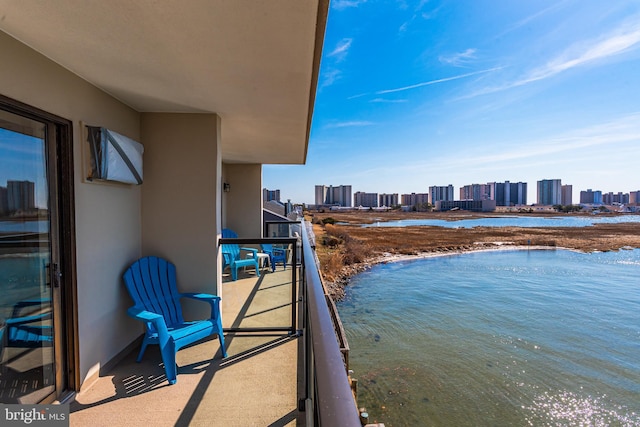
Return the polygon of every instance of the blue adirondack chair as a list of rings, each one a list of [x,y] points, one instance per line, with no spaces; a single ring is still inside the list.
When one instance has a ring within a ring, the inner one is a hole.
[[[130,316],[145,323],[146,327],[144,339],[137,360],[140,362],[148,344],[159,344],[167,378],[170,384],[174,384],[177,380],[177,368],[175,358],[177,351],[187,345],[214,334],[218,335],[223,358],[227,356],[224,340],[220,310],[220,297],[212,295],[199,293],[177,293],[176,270],[174,265],[166,260],[156,257],[146,257],[138,260],[128,268],[124,275],[124,281],[135,305],[127,310]],[[211,315],[209,319],[188,322],[184,320],[180,303],[180,298],[190,298],[206,302],[211,305]]]
[[[239,268],[248,267],[254,267],[258,277],[260,276],[257,253],[258,253],[257,249],[251,248],[242,248],[236,244],[222,244],[221,249],[223,257],[223,271],[226,267],[230,267],[233,282],[237,280],[237,272]],[[229,229],[222,229],[222,238],[237,238],[237,234],[233,231]],[[252,255],[243,258],[243,253]]]
[[[275,247],[271,244],[260,244],[262,252],[268,254],[269,256],[270,265],[273,271],[275,271],[277,263],[283,263],[283,269],[286,269],[287,257],[286,250],[281,248]]]
[[[49,347],[53,345],[53,330],[51,320],[51,311],[47,309],[51,301],[49,298],[35,298],[37,299],[24,300],[19,302],[14,305],[11,317],[5,320],[3,325],[0,328],[0,362],[3,357],[4,348],[8,347],[31,348]],[[31,311],[33,314],[23,314],[27,310]]]

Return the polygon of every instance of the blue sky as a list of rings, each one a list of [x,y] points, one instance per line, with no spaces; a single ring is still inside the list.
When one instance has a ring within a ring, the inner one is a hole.
[[[23,180],[30,181],[35,183],[35,197],[36,206],[42,208],[47,208],[47,188],[44,174],[45,170],[44,148],[42,139],[14,132],[4,129],[0,129],[0,186],[6,187],[8,180],[22,181]]]
[[[495,181],[528,182],[528,203],[536,203],[536,180],[558,178],[565,184],[572,184],[576,203],[581,189],[630,192],[640,189],[640,1],[566,0],[442,0],[416,1],[332,0],[329,13],[307,161],[305,166],[264,166],[263,183],[267,189],[280,189],[283,199],[314,204],[314,185],[353,185],[353,191],[392,193],[427,192],[429,186],[454,184],[456,198],[462,185]]]

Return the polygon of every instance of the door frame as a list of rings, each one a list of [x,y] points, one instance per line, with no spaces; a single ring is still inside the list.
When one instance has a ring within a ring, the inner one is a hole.
[[[7,97],[0,94],[0,109],[18,115],[45,123],[47,127],[47,143],[56,145],[53,149],[47,148],[47,165],[55,164],[56,176],[48,176],[50,190],[48,194],[55,195],[55,200],[50,201],[51,206],[58,206],[52,210],[52,215],[57,214],[57,229],[50,232],[58,237],[58,249],[60,262],[60,304],[54,304],[54,319],[64,319],[64,322],[57,321],[55,326],[54,345],[63,351],[55,355],[56,369],[56,390],[41,403],[62,402],[67,401],[76,392],[80,390],[77,306],[77,294],[74,181],[73,142],[73,125],[71,121]]]

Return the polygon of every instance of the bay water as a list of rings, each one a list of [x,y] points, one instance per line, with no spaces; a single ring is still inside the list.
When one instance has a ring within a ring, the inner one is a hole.
[[[640,215],[632,214],[607,216],[597,215],[549,216],[525,216],[517,215],[495,216],[480,218],[443,220],[445,219],[413,219],[389,221],[379,221],[369,224],[363,224],[362,227],[394,227],[417,226],[437,226],[447,228],[499,227],[584,227],[599,224],[640,223]]]
[[[387,427],[398,426],[640,426],[640,250],[586,254],[563,250],[477,252],[378,265],[352,279],[338,308],[350,346],[350,367],[358,381],[358,404],[367,408],[370,421],[384,422]]]

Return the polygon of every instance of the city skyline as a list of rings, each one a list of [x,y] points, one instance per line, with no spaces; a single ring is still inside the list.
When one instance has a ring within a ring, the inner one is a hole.
[[[433,204],[431,200],[460,201],[471,201],[492,200],[496,201],[498,206],[567,205],[592,204],[612,204],[603,202],[609,200],[624,204],[637,203],[637,196],[640,190],[604,192],[600,190],[588,188],[575,190],[579,195],[577,200],[572,199],[573,186],[569,184],[562,184],[562,178],[536,180],[535,193],[535,199],[527,200],[528,189],[528,182],[496,182],[468,184],[458,188],[459,192],[452,185],[442,186],[430,186],[428,192],[414,191],[410,193],[396,192],[387,193],[381,192],[366,192],[353,190],[353,204],[348,203],[351,198],[345,198],[336,199],[332,196],[326,197],[336,192],[343,194],[345,188],[348,193],[352,191],[352,185],[331,185],[321,184],[315,186],[315,201],[307,205],[333,205],[347,207],[370,206],[369,201],[374,199],[387,200],[393,196],[403,203],[378,203],[377,206],[412,205],[419,203],[428,203]],[[404,198],[414,198],[428,195],[428,199],[417,202],[405,203]],[[590,195],[592,201],[583,201],[585,193]],[[366,204],[357,202],[363,198],[368,199]],[[264,188],[263,193],[268,190]]]
[[[535,201],[535,181],[562,176],[562,183],[573,185],[573,200],[579,200],[579,191],[592,187],[605,193],[637,191],[640,183],[636,162],[640,136],[640,75],[636,71],[640,63],[640,3],[629,1],[610,3],[574,0],[525,2],[463,1],[452,3],[436,0],[417,4],[336,0],[331,2],[306,166],[263,166],[263,186],[281,189],[283,198],[302,203],[314,203],[313,187],[319,182],[353,185],[354,191],[388,193],[428,192],[428,186],[451,184],[457,188],[474,183],[493,182],[529,182],[527,201]]]

